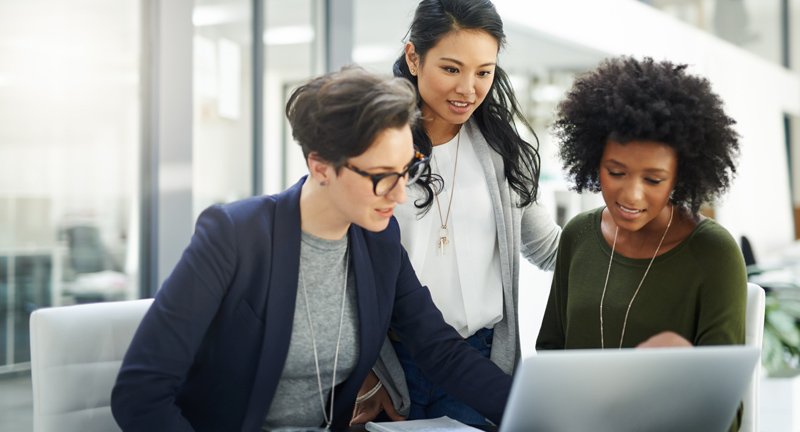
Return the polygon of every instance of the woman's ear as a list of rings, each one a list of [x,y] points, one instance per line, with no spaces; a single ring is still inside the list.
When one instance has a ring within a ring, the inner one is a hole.
[[[405,46],[405,59],[410,72],[413,76],[417,75],[419,67],[419,55],[416,53],[414,44],[408,41]]]
[[[308,155],[307,162],[310,177],[314,178],[319,184],[324,186],[330,179],[330,177],[334,171],[330,163],[324,160],[316,152],[312,152]]]

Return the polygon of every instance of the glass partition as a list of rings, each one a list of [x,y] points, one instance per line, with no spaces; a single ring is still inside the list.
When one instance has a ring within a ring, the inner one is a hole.
[[[28,325],[30,313],[37,308],[78,303],[138,298],[138,204],[140,121],[140,0],[60,2],[37,0],[5,0],[0,3],[0,372],[26,368],[30,359]]]
[[[275,0],[265,0],[265,30],[263,36],[265,61],[264,80],[264,192],[270,194],[278,192],[295,183],[300,177],[308,172],[300,149],[291,136],[291,130],[284,113],[287,99],[294,88],[311,78],[325,72],[324,2],[320,0],[297,0],[290,2]]]
[[[193,87],[193,185],[193,214],[196,218],[202,210],[213,204],[229,202],[250,196],[252,192],[253,125],[252,18],[252,0],[195,0],[193,15],[194,32]]]

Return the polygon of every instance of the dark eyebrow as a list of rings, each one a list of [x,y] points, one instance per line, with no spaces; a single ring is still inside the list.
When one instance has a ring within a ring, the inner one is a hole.
[[[609,159],[603,162],[606,163],[622,168],[626,168],[626,165],[620,162],[613,159]],[[657,168],[651,168],[643,170],[648,173],[662,173],[666,174],[670,173],[666,170]]]
[[[455,63],[460,66],[464,66],[463,62],[460,61],[452,58],[443,57],[439,59],[441,60],[448,61]],[[485,63],[481,65],[478,67],[496,66],[496,62],[488,62],[490,63]]]
[[[622,163],[612,159],[610,159],[603,161],[604,165],[605,163],[609,164],[624,168],[626,167],[626,165]]]
[[[363,170],[368,171],[382,171],[391,172],[395,172],[396,168],[395,167],[385,166],[376,166],[374,167],[367,167],[363,168]]]
[[[377,167],[363,168],[366,170],[384,170],[392,172],[396,169],[395,167],[387,166],[375,166]],[[413,155],[411,161],[403,166],[403,169],[407,168],[407,167],[413,163],[416,159]]]

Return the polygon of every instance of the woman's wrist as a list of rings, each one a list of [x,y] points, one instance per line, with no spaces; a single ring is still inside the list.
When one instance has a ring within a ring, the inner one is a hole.
[[[382,382],[378,380],[378,383],[368,392],[361,396],[357,397],[356,402],[356,403],[360,403],[365,401],[372,397],[373,396],[379,391],[382,386]]]

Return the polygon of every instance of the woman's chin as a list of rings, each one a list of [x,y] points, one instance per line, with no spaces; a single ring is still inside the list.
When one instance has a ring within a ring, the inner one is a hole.
[[[384,218],[380,220],[373,220],[367,221],[363,224],[357,224],[363,229],[373,232],[381,232],[387,228],[390,220],[390,218]]]

